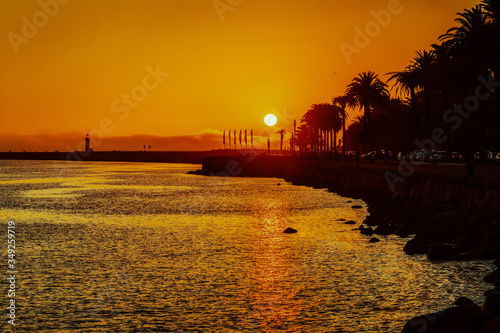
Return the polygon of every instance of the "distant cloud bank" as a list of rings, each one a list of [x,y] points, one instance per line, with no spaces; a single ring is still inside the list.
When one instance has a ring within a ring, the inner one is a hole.
[[[218,130],[208,130],[198,134],[173,136],[167,136],[145,135],[140,134],[127,136],[113,136],[97,138],[90,138],[90,146],[96,151],[110,151],[115,150],[126,151],[124,150],[133,151],[143,150],[146,145],[146,150],[159,151],[202,151],[223,148],[222,137],[223,132]],[[24,135],[12,133],[2,133],[0,136],[0,151],[4,152],[35,151],[41,152],[46,151],[67,151],[84,150],[84,146],[85,135],[77,133]],[[261,145],[263,149],[266,139],[258,137],[254,139],[254,146]]]

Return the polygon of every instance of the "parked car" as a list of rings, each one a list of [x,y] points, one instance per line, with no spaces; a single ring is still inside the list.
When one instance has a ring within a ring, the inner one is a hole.
[[[438,151],[436,152],[430,156],[429,161],[433,163],[435,163],[439,161],[443,161],[446,160],[447,156],[447,152],[445,151]]]
[[[364,154],[361,156],[361,159],[372,159],[372,155],[374,155],[376,158],[376,153],[377,155],[376,151],[371,151],[371,152]]]
[[[495,162],[498,160],[496,159],[499,153],[497,152],[489,152],[487,156],[488,163],[489,162]]]
[[[452,161],[461,161],[462,159],[463,158],[461,153],[457,152],[452,152],[451,157]]]
[[[475,153],[473,158],[475,159],[473,160],[480,160],[481,158],[481,151],[480,153],[479,151]],[[488,155],[490,152],[491,151],[486,151],[486,157],[488,157]]]
[[[424,150],[422,150],[416,154],[416,160],[420,162],[424,162],[429,161],[430,156],[434,153],[433,152],[429,150],[428,151]]]

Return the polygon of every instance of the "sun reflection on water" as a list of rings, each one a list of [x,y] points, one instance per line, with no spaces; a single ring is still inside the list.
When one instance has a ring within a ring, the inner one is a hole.
[[[254,282],[251,295],[253,310],[249,317],[250,322],[246,323],[247,327],[251,327],[253,321],[264,331],[269,331],[273,329],[288,329],[291,323],[295,323],[302,310],[301,300],[295,297],[299,292],[299,288],[294,288],[290,279],[293,256],[288,238],[295,236],[281,233],[288,225],[285,219],[286,213],[281,208],[279,201],[263,201],[257,214],[258,218],[256,227],[258,231],[253,249],[252,261],[253,265],[248,277]]]

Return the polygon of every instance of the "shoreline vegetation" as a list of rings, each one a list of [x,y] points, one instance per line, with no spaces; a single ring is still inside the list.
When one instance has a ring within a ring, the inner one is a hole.
[[[397,164],[386,161],[367,162],[306,160],[297,156],[242,156],[230,156],[208,157],[204,159],[203,169],[189,173],[211,176],[278,177],[294,184],[327,189],[345,197],[364,200],[368,205],[369,215],[356,230],[368,237],[366,241],[377,242],[385,236],[393,234],[408,240],[403,251],[408,255],[426,255],[428,260],[441,261],[491,260],[497,267],[492,273],[484,277],[484,281],[492,284],[492,289],[485,291],[485,301],[481,306],[462,296],[451,307],[440,312],[422,315],[409,319],[402,332],[500,332],[500,236],[500,176],[497,165],[478,165],[479,172],[477,176],[466,176],[466,164],[423,164],[393,192],[384,176],[386,170],[397,169]]]

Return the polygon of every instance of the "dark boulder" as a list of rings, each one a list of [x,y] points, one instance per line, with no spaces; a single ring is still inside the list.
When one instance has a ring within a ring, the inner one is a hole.
[[[417,229],[414,223],[410,222],[405,222],[398,226],[398,227],[396,231],[395,230],[395,234],[401,237],[408,237],[408,235],[411,235],[416,234],[417,230]]]
[[[469,253],[474,259],[479,260],[484,259],[486,260],[491,259],[491,260],[495,258],[495,257],[487,247],[483,246],[478,246],[478,247],[470,251],[469,252]]]
[[[347,220],[344,220],[346,219],[341,218],[337,220],[340,221],[342,222]]]
[[[500,231],[498,230],[493,229],[489,228],[485,228],[482,233],[481,244],[489,248],[494,248],[492,247],[500,243]]]
[[[437,226],[424,226],[426,227],[422,227],[417,231],[417,235],[420,239],[421,238],[434,241],[434,242],[439,241],[441,235],[439,231],[436,227]]]
[[[441,212],[450,211],[456,211],[460,209],[460,207],[459,203],[455,202],[456,203],[444,203],[438,204],[435,208],[436,210]]]
[[[498,256],[493,263],[495,266],[500,267],[500,256]]]
[[[491,250],[492,254],[493,254],[498,257],[500,257],[500,244],[494,244],[496,245],[492,246]]]
[[[489,319],[490,318],[500,317],[500,293],[497,291],[492,291],[487,295],[483,304],[482,307],[483,312],[488,315]],[[499,289],[494,289],[497,290]]]
[[[496,287],[498,288],[495,288],[485,291],[484,294],[485,297],[489,296],[491,294],[500,294],[500,288]]]
[[[360,232],[361,234],[366,235],[373,235],[373,231],[374,232],[372,228],[370,227],[369,227],[362,229]]]
[[[404,252],[410,255],[421,254],[426,254],[429,248],[428,241],[425,240],[417,237],[415,237],[407,242],[404,248]]]
[[[356,222],[351,220],[349,221],[344,222],[344,224],[349,225],[357,224],[356,223]]]
[[[355,209],[361,209],[364,207],[360,205],[354,205],[350,208]]]
[[[479,240],[473,235],[468,233],[468,234],[463,235],[456,238],[453,242],[454,245],[457,252],[467,252],[475,248],[479,245]]]
[[[296,233],[299,232],[295,229],[289,227],[287,228],[283,231],[283,233],[290,234]]]
[[[493,318],[484,324],[480,332],[481,333],[500,333],[500,318]]]
[[[453,333],[468,332],[475,332],[477,331],[476,327],[482,325],[485,316],[478,305],[465,305],[446,309],[436,313],[418,316],[409,320],[404,327],[402,332],[406,333],[439,332]]]
[[[455,301],[454,305],[459,306],[463,306],[474,305],[475,303],[473,301],[466,297],[460,297]]]
[[[377,237],[372,237],[369,241],[369,243],[373,243],[380,242],[380,239],[376,238]]]
[[[487,275],[483,278],[483,281],[489,283],[493,284],[497,287],[500,281],[499,278],[499,272],[500,268]]]
[[[499,230],[500,232],[500,220],[492,220],[489,224],[491,228],[496,229],[494,230]]]
[[[451,260],[458,254],[454,248],[452,246],[438,243],[436,244],[431,245],[427,252],[427,259],[432,260]]]
[[[374,231],[374,234],[381,235],[390,235],[394,233],[395,229],[393,226],[386,224],[378,226]]]

